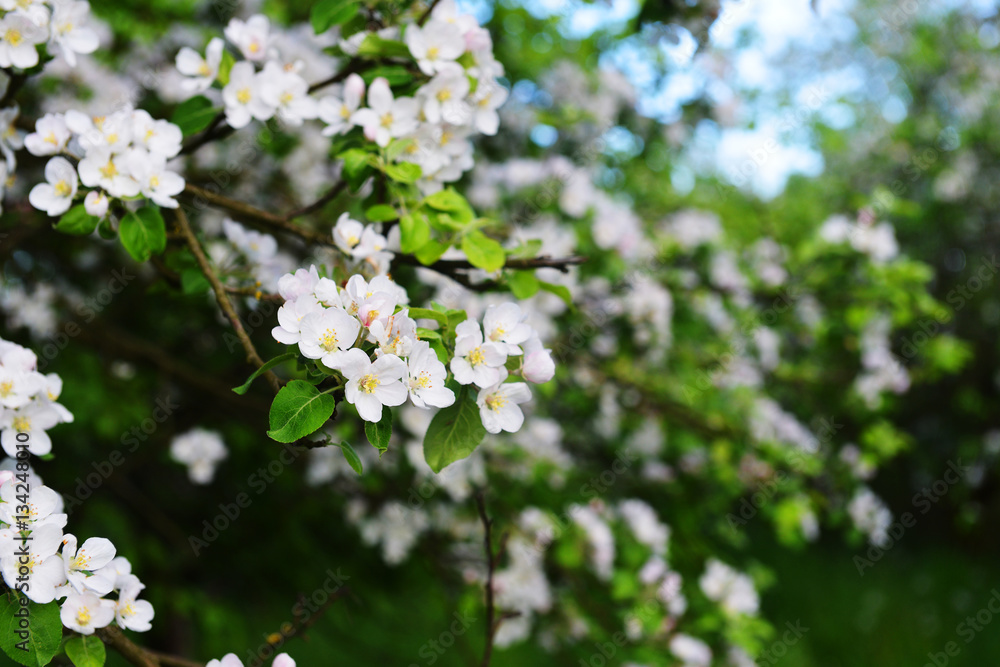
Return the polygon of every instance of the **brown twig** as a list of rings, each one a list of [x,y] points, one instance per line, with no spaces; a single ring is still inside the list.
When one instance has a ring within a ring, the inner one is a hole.
[[[421,16],[417,20],[417,26],[423,26],[426,21],[427,21],[436,5],[438,4],[439,0],[432,0],[427,8]]]
[[[510,615],[502,614],[497,620],[494,598],[494,575],[500,555],[494,554],[492,539],[492,521],[487,514],[484,493],[480,490],[475,493],[475,498],[479,516],[484,528],[484,545],[487,561],[487,580],[485,586],[487,620],[485,630],[485,644],[481,667],[488,667],[491,660],[495,635],[501,624]]]
[[[231,126],[227,125],[220,129],[220,125],[225,119],[225,111],[220,111],[212,120],[208,127],[193,139],[182,147],[181,154],[188,154],[192,153],[202,146],[215,140],[226,136],[235,130]]]
[[[204,663],[197,662],[176,656],[149,650],[137,645],[127,638],[120,628],[112,625],[104,628],[97,629],[96,634],[104,643],[114,649],[129,662],[137,667],[204,667]]]
[[[342,586],[331,594],[325,603],[320,606],[315,612],[307,616],[304,621],[296,620],[291,623],[292,628],[286,632],[282,627],[267,638],[267,643],[275,648],[290,639],[309,629],[333,603],[350,592],[348,586]],[[260,667],[265,659],[258,654],[245,667]]]
[[[326,204],[334,199],[341,194],[348,184],[345,180],[341,180],[329,189],[326,193],[313,203],[296,210],[290,212],[284,216],[284,220],[287,222],[299,217],[305,216],[323,208]]]
[[[244,328],[230,300],[225,288],[220,281],[193,232],[185,214],[183,210],[179,208],[175,210],[175,217],[178,226],[193,254],[200,268],[215,292],[217,302],[230,322],[247,355],[248,362],[260,367],[264,365],[264,361],[260,357]],[[266,371],[265,376],[276,393],[281,387],[281,383],[271,371]]]
[[[311,230],[292,223],[287,216],[280,216],[228,197],[217,192],[187,183],[184,191],[193,201],[197,205],[207,204],[226,210],[240,217],[242,221],[253,223],[267,230],[284,232],[297,236],[306,242],[334,246],[332,236]]]

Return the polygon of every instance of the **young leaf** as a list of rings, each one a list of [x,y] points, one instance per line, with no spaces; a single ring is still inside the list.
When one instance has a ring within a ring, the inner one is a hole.
[[[392,422],[393,418],[391,410],[387,407],[383,407],[382,417],[379,422],[371,422],[365,421],[365,433],[370,443],[379,450],[380,456],[387,451],[392,432]]]
[[[384,204],[377,204],[367,209],[365,215],[370,222],[384,222],[397,219],[399,216],[395,209],[391,206]]]
[[[418,249],[414,254],[418,261],[425,265],[430,265],[437,261],[447,250],[449,246],[434,240],[430,240]]]
[[[340,25],[347,22],[356,15],[359,8],[359,3],[349,0],[322,0],[313,5],[310,14],[310,21],[316,34],[323,33],[335,25]]]
[[[447,188],[431,195],[424,199],[424,203],[437,210],[449,213],[458,223],[465,224],[472,221],[475,216],[473,210],[464,197],[451,188]]]
[[[280,390],[272,404],[269,416],[270,429],[267,433],[269,437],[279,442],[288,443],[294,442],[318,430],[332,415],[336,405],[335,401],[331,395],[322,393],[314,386],[302,380],[293,380]]]
[[[454,404],[439,411],[432,420],[427,430],[423,444],[425,459],[434,472],[439,472],[450,463],[465,458],[471,454],[482,441],[486,433],[481,421],[478,407],[470,389],[466,387],[462,387]]]
[[[71,208],[61,216],[55,226],[55,230],[74,235],[88,235],[94,232],[100,219],[95,216],[89,215],[86,211],[84,205],[80,204]]]
[[[59,650],[62,637],[62,625],[59,614],[59,605],[55,602],[40,604],[29,601],[18,594],[9,591],[0,596],[0,646],[7,655],[19,664],[29,667],[42,667],[50,662]],[[26,617],[28,631],[20,624]]]
[[[463,237],[461,246],[471,264],[476,267],[489,271],[494,271],[503,267],[506,258],[504,250],[500,243],[486,236],[481,232],[477,230],[469,233]]]
[[[400,218],[400,248],[403,253],[411,254],[414,253],[430,241],[430,227],[425,215],[419,212],[415,212]]]
[[[538,281],[540,289],[551,293],[557,296],[565,302],[568,307],[573,308],[573,304],[571,292],[567,287],[543,281]]]
[[[447,326],[448,322],[446,314],[438,311],[424,308],[409,308],[408,311],[409,317],[415,319],[431,319],[436,321],[443,326]]]
[[[528,299],[540,290],[540,284],[533,271],[511,271],[507,277],[507,281],[512,293],[519,299]]]
[[[181,129],[183,136],[187,137],[208,127],[211,122],[217,114],[216,110],[210,100],[201,94],[183,102],[177,107],[171,117],[170,121]]]
[[[380,77],[385,78],[392,87],[401,86],[408,84],[413,80],[413,76],[405,67],[398,65],[387,65],[364,70],[361,75],[367,86],[370,85],[375,79]]]
[[[65,653],[76,667],[103,667],[106,659],[106,651],[103,641],[95,635],[71,637],[65,644]]]
[[[368,34],[358,48],[357,56],[375,58],[398,57],[409,58],[410,54],[408,47],[403,43],[399,41],[385,39],[375,34]]]
[[[233,392],[242,395],[246,393],[255,379],[272,368],[286,361],[296,358],[297,352],[287,352],[271,359],[264,364],[250,375],[247,381],[242,385],[232,389]]]
[[[409,184],[417,181],[422,176],[422,171],[419,165],[411,162],[403,162],[395,164],[386,165],[385,172],[388,177],[395,181]]]
[[[346,460],[355,472],[360,475],[363,473],[363,465],[358,455],[352,446],[348,442],[344,441],[340,443],[332,443],[341,449]]]
[[[166,246],[166,233],[165,224],[158,207],[154,206],[145,206],[137,211],[128,213],[122,220],[119,226],[119,234],[122,244],[132,257],[138,261],[143,262],[147,261],[151,255],[162,253]]]
[[[217,79],[221,86],[226,86],[229,82],[231,70],[236,61],[234,56],[228,50],[223,50],[220,64],[218,72]]]

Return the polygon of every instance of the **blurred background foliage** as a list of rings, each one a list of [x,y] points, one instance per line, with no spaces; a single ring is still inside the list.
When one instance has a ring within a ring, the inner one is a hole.
[[[794,250],[788,264],[815,288],[835,293],[846,275],[858,272],[854,256],[816,255],[809,243],[828,216],[867,208],[894,225],[903,254],[911,259],[878,278],[878,298],[865,298],[863,279],[841,295],[843,320],[827,322],[829,342],[785,351],[800,360],[792,375],[776,377],[772,393],[801,415],[838,415],[850,410],[843,381],[822,376],[854,362],[834,342],[853,329],[851,303],[878,304],[903,319],[891,347],[911,367],[916,382],[907,394],[889,399],[882,422],[850,425],[844,439],[865,441],[889,463],[871,484],[896,515],[914,510],[914,494],[941,476],[952,460],[975,466],[974,474],[952,489],[861,577],[853,560],[867,549],[860,536],[829,530],[811,545],[764,522],[752,522],[742,534],[742,547],[778,580],[762,596],[764,613],[780,634],[786,620],[810,628],[780,662],[807,667],[922,664],[956,637],[957,625],[984,606],[1000,580],[998,453],[998,393],[1000,305],[994,273],[976,290],[972,276],[998,254],[1000,119],[996,8],[956,2],[904,12],[899,24],[885,22],[897,5],[866,0],[840,9],[857,27],[850,39],[810,50],[793,43],[768,63],[766,86],[734,81],[738,71],[727,65],[768,37],[747,29],[725,50],[701,43],[699,57],[711,57],[748,112],[733,118],[707,84],[667,112],[654,105],[616,121],[628,136],[604,152],[603,185],[628,197],[644,221],[691,207],[717,212],[727,236],[746,246],[765,233]],[[253,477],[277,452],[265,437],[266,407],[250,412],[244,399],[226,401],[215,389],[240,385],[240,351],[227,350],[204,297],[162,290],[157,312],[139,307],[150,291],[127,290],[99,314],[102,330],[51,364],[67,382],[62,401],[77,415],[75,424],[59,429],[58,463],[39,466],[49,487],[74,490],[95,459],[148,417],[153,399],[177,400],[178,408],[71,517],[77,533],[107,535],[154,584],[145,591],[158,613],[148,642],[207,657],[256,646],[292,616],[297,594],[321,589],[330,571],[349,574],[350,594],[330,608],[292,652],[301,665],[428,664],[420,649],[445,629],[456,611],[481,617],[480,597],[439,564],[447,557],[428,539],[405,565],[388,568],[373,549],[357,549],[357,534],[329,506],[330,491],[303,484],[304,460],[295,461],[296,475],[278,475],[219,539],[194,556],[187,537],[254,484]],[[611,11],[589,31],[566,26],[588,3],[544,5],[508,1],[477,4],[520,100],[545,95],[533,85],[563,59],[585,69],[633,61],[640,95],[654,100],[679,69],[672,49],[692,34],[702,40],[721,9],[709,3],[649,0],[631,11]],[[703,136],[760,124],[767,115],[802,108],[796,97],[805,83],[822,75],[860,77],[859,93],[833,94],[823,102],[849,119],[835,121],[813,108],[781,138],[821,156],[818,174],[792,174],[778,192],[762,194],[711,163]],[[151,45],[178,22],[217,33],[238,7],[187,0],[92,0],[94,12],[109,23],[121,50],[136,40]],[[192,486],[166,453],[172,436],[196,425],[222,430],[231,453],[211,487]],[[104,352],[136,356],[153,336],[191,367],[170,369],[173,378],[195,372],[206,385],[179,396],[161,369],[109,375]],[[584,120],[567,100],[543,100],[539,122],[558,131],[554,147],[543,131],[516,152],[529,157],[572,152],[572,126]],[[595,649],[588,643],[553,657],[526,643],[496,654],[494,665],[586,664]],[[728,495],[705,491],[705,506],[670,511],[670,523],[679,534],[696,534],[703,516],[724,514],[742,498],[739,489]],[[1000,632],[982,632],[947,664],[980,667],[1000,660]],[[476,624],[435,665],[474,665],[482,642]],[[310,2],[267,0],[259,8],[282,23],[307,20]],[[581,581],[578,603],[600,609],[608,592]],[[511,153],[503,133],[481,144],[483,154],[498,160]],[[821,23],[829,8],[821,1],[787,3],[789,12],[813,12]],[[936,333],[910,357],[905,345],[932,325]],[[692,503],[699,492],[690,488],[668,492],[662,500]],[[88,240],[60,237],[61,254],[82,251]],[[567,449],[588,437],[565,424]],[[361,482],[376,496],[385,480],[372,474]],[[101,289],[100,281],[80,271],[78,285]],[[504,489],[496,489],[493,513],[504,514]],[[537,488],[529,501],[543,506],[550,489]],[[736,9],[753,15],[758,0],[742,0]],[[683,550],[675,546],[671,560],[684,560]],[[677,396],[668,376],[662,390]]]

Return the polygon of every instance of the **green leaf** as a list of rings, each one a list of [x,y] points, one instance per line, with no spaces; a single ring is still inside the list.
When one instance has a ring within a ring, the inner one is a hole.
[[[388,177],[395,181],[410,184],[416,182],[422,175],[422,170],[420,166],[411,162],[402,162],[398,163],[386,165],[385,172]]]
[[[266,362],[259,368],[252,373],[244,384],[238,387],[232,388],[232,392],[242,395],[247,392],[255,379],[267,371],[276,366],[297,357],[297,352],[287,352],[271,359]]]
[[[419,212],[415,212],[404,216],[400,219],[400,247],[402,252],[408,254],[413,254],[430,241],[431,233],[430,226],[425,215]]]
[[[387,451],[392,432],[392,424],[393,418],[391,410],[387,407],[383,407],[382,416],[380,422],[373,422],[365,421],[365,433],[370,443],[379,450],[380,456]]]
[[[106,653],[103,641],[95,635],[71,637],[65,644],[65,652],[76,667],[103,667],[106,659]]]
[[[385,157],[390,162],[394,162],[404,153],[416,150],[418,145],[415,139],[411,138],[400,138],[391,140],[385,150]]]
[[[145,206],[137,211],[128,213],[122,220],[119,226],[119,234],[122,244],[132,257],[138,261],[143,262],[147,261],[151,255],[162,253],[166,246],[166,233],[165,224],[158,207],[154,206]]]
[[[434,209],[448,213],[460,223],[464,224],[470,222],[474,219],[475,215],[471,207],[464,197],[451,188],[448,188],[428,196],[424,199],[424,203]]]
[[[519,299],[525,299],[529,298],[538,292],[540,288],[540,284],[533,271],[527,270],[523,271],[513,271],[508,274],[507,281],[512,293]]]
[[[450,463],[468,457],[482,441],[486,434],[479,415],[479,409],[468,387],[463,386],[458,393],[456,401],[452,406],[440,410],[433,418],[427,430],[423,444],[425,459],[434,471],[439,472]]]
[[[403,42],[385,39],[373,33],[369,33],[358,47],[357,56],[372,58],[397,57],[401,57],[406,58],[410,57],[409,49]]]
[[[208,127],[218,112],[209,99],[204,96],[200,95],[186,100],[177,107],[169,120],[181,129],[183,136],[187,137]]]
[[[333,413],[336,403],[331,395],[322,393],[314,386],[302,380],[293,380],[279,391],[272,404],[269,416],[270,429],[267,433],[269,437],[279,442],[288,443],[294,442],[316,431],[323,426]]]
[[[562,299],[568,307],[573,308],[573,302],[571,292],[567,287],[543,281],[538,281],[540,290],[552,293]]]
[[[84,205],[80,204],[71,208],[61,216],[55,226],[55,230],[65,233],[75,235],[88,235],[94,232],[100,220],[98,217],[89,215],[86,211]]]
[[[365,214],[368,220],[374,222],[383,222],[397,219],[399,216],[395,209],[391,206],[384,204],[377,204],[367,209]]]
[[[423,340],[442,340],[442,336],[438,331],[419,327],[416,330],[418,339]]]
[[[229,82],[231,70],[236,61],[234,56],[229,51],[223,50],[217,79],[221,86],[226,86]]]
[[[536,256],[541,249],[543,244],[541,240],[533,239],[525,241],[509,252],[512,257],[523,258],[532,258]]]
[[[377,78],[381,77],[386,79],[390,86],[402,86],[408,84],[413,80],[413,76],[405,67],[397,65],[392,65],[388,66],[381,66],[366,70],[361,73],[362,78],[368,86]]]
[[[316,34],[323,33],[335,25],[340,25],[350,20],[357,14],[360,3],[350,0],[323,0],[313,5],[310,14],[310,21]]]
[[[372,159],[374,156],[369,152],[363,149],[357,148],[352,148],[338,155],[338,158],[344,161],[344,174],[352,185],[352,189],[357,189],[372,169]]]
[[[181,284],[182,292],[187,295],[198,294],[202,294],[212,287],[200,269],[196,268],[188,268],[180,271]]]
[[[430,265],[437,261],[448,249],[449,245],[433,240],[432,239],[418,249],[414,254],[418,261],[425,265]]]
[[[363,465],[358,455],[352,446],[348,442],[344,441],[340,443],[331,443],[333,444],[341,449],[345,458],[354,471],[358,474],[361,475],[363,471]]]
[[[6,654],[19,664],[29,667],[40,667],[49,664],[59,650],[62,637],[62,625],[59,614],[59,605],[54,602],[43,604],[32,602],[18,594],[9,591],[4,595],[0,595],[0,646]],[[20,627],[26,616],[20,614],[26,614],[28,629]]]
[[[486,236],[481,232],[477,230],[469,233],[463,237],[461,246],[471,264],[476,267],[489,271],[495,271],[503,267],[506,258],[504,249],[499,242]]]
[[[409,308],[408,311],[409,317],[415,320],[418,319],[431,319],[436,321],[443,326],[447,326],[448,322],[446,314],[444,313],[429,309],[423,308]]]

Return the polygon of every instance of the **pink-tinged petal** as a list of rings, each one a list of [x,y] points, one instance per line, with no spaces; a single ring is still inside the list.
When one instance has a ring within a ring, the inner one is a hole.
[[[388,81],[383,77],[378,77],[372,83],[368,91],[368,106],[377,113],[381,114],[391,110],[394,99]]]

